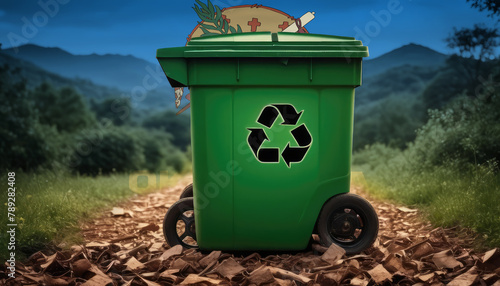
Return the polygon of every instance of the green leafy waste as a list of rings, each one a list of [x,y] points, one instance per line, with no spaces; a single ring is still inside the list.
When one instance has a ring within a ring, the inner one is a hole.
[[[197,14],[202,21],[198,22],[203,33],[201,36],[211,36],[220,34],[239,33],[243,33],[239,24],[237,27],[230,26],[228,21],[222,17],[222,13],[221,9],[217,5],[213,5],[210,0],[208,0],[206,4],[198,0],[195,2],[200,6],[194,5],[193,9]]]

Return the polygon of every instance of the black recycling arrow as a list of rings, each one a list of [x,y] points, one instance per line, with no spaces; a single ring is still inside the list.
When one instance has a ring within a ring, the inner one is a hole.
[[[290,167],[291,162],[296,163],[301,162],[305,156],[309,148],[309,146],[303,147],[290,147],[290,143],[289,142],[281,154],[284,160],[288,167]]]
[[[281,155],[287,166],[290,167],[292,163],[297,163],[303,160],[312,142],[312,138],[305,124],[302,124],[294,129],[290,132],[299,146],[290,147],[290,142],[288,142]],[[303,111],[298,113],[293,105],[287,104],[273,104],[265,107],[262,111],[257,120],[257,122],[271,129],[279,113],[283,119],[282,125],[296,125]],[[250,132],[248,139],[248,143],[255,156],[260,162],[269,163],[278,163],[280,155],[280,148],[261,148],[264,141],[269,139],[262,128],[247,128]]]
[[[297,163],[302,161],[306,154],[310,146],[309,146],[312,142],[312,138],[304,123],[291,131],[291,135],[292,134],[299,147],[291,147],[289,142],[281,154],[284,160],[289,168],[292,162]]]
[[[257,128],[248,128],[249,131],[251,131],[248,137],[248,143],[252,150],[255,155],[256,156],[257,156],[259,148],[265,140],[269,140],[263,129]]]
[[[276,119],[278,115],[278,110],[272,106],[266,106],[262,111],[257,121],[259,123],[269,128],[270,128]]]
[[[310,134],[305,125],[306,124],[303,124],[299,126],[291,131],[292,134],[298,145],[303,147],[309,145],[312,141],[311,135]]]
[[[248,143],[256,157],[262,162],[279,162],[279,148],[265,148],[259,149],[265,140],[269,140],[263,129],[257,128],[247,128],[250,132],[248,139]]]
[[[279,161],[279,157],[280,153],[279,148],[263,148],[259,150],[258,154],[258,158],[261,162],[272,163],[278,163]]]
[[[280,124],[285,125],[295,125],[299,119],[302,113],[302,111],[298,114],[296,110],[292,105],[288,104],[274,104],[276,105],[272,105],[277,108],[279,111],[284,121],[284,122]]]

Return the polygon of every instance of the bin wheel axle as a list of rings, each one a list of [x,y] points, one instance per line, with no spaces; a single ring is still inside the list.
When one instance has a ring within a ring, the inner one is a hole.
[[[334,214],[330,228],[331,230],[331,234],[340,238],[347,239],[355,239],[355,235],[356,231],[362,230],[361,222],[358,216],[349,210],[349,212],[340,213]]]
[[[196,240],[195,225],[194,220],[194,216],[188,217],[184,214],[183,213],[180,217],[180,218],[184,223],[184,231],[179,237],[181,240],[187,237],[191,237]]]
[[[321,211],[318,219],[317,226],[318,233],[322,244],[328,247],[333,243],[337,244],[346,250],[346,254],[355,254],[360,252],[369,247],[375,240],[377,236],[379,226],[377,214],[369,202],[357,195],[347,193],[335,196],[326,202]]]

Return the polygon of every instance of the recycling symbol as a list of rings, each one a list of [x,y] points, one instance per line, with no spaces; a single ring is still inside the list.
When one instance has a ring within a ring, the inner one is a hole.
[[[248,139],[248,143],[256,159],[263,163],[279,163],[280,159],[278,158],[281,156],[288,167],[290,168],[292,163],[299,163],[304,159],[309,149],[312,142],[312,138],[305,124],[302,124],[290,131],[295,141],[295,143],[288,142],[280,154],[280,147],[266,148],[261,148],[261,147],[265,140],[269,140],[264,129],[262,128],[247,128],[250,132]],[[282,119],[281,125],[296,125],[303,112],[303,111],[298,113],[293,105],[289,104],[272,104],[264,107],[256,122],[270,129],[280,114]],[[297,146],[290,146],[292,145],[299,145]]]

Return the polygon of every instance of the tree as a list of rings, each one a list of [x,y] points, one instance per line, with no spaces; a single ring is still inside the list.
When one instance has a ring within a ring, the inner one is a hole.
[[[183,114],[179,115],[176,115],[175,111],[168,111],[154,114],[150,117],[144,120],[143,125],[145,128],[156,129],[162,130],[169,133],[173,135],[172,143],[176,146],[186,151],[187,146],[190,145],[190,120],[189,116]]]
[[[491,17],[500,16],[500,0],[467,0],[467,2],[473,3],[470,5],[474,8],[476,8],[480,11],[485,11],[485,10],[489,11],[488,17]]]
[[[14,170],[18,169],[27,170],[32,170],[38,167],[49,163],[55,155],[56,151],[54,146],[50,144],[48,139],[57,135],[55,130],[39,125],[37,112],[33,107],[30,94],[24,81],[14,81],[19,70],[11,70],[6,64],[0,68],[0,100],[2,103],[2,108],[0,108],[0,159],[0,170]]]
[[[113,127],[106,129],[97,129],[85,130],[78,134],[77,137],[72,160],[74,164],[73,169],[81,174],[97,175],[100,174],[106,175],[115,172],[127,172],[139,170],[144,166],[144,158],[143,149],[138,138],[130,134],[127,130],[122,127]]]
[[[175,146],[171,143],[172,135],[159,130],[152,130],[141,128],[129,128],[130,134],[135,138],[139,138],[139,142],[143,149],[145,161],[143,168],[151,172],[155,172],[174,169],[177,173],[182,171],[187,161],[185,154],[181,152],[179,148]]]
[[[434,165],[440,165],[453,161],[464,167],[470,164],[474,165],[481,164],[500,159],[500,95],[497,89],[490,95],[477,98],[471,97],[460,97],[456,98],[445,108],[441,110],[431,110],[429,120],[423,127],[418,130],[416,139],[414,144],[411,148],[419,154],[422,158],[422,162],[426,162]],[[492,85],[490,89],[496,89]],[[489,91],[490,87],[484,90]]]
[[[34,90],[32,98],[35,108],[38,110],[40,123],[51,126],[55,126],[59,132],[74,132],[93,125],[96,123],[94,115],[90,111],[82,96],[73,89],[68,87],[63,88],[59,90],[54,89],[49,83],[43,83]]]
[[[100,102],[93,100],[91,102],[91,108],[95,113],[98,119],[108,119],[112,121],[116,126],[121,126],[129,122],[132,108],[131,104],[130,99],[126,98],[111,98]]]
[[[481,25],[475,24],[473,29],[465,28],[458,29],[454,28],[452,35],[446,39],[448,46],[453,49],[457,48],[461,56],[475,59],[479,61],[483,61],[495,56],[495,49],[500,43],[498,40],[500,36],[496,28],[488,28]]]
[[[407,143],[415,139],[415,130],[422,125],[422,120],[420,115],[421,111],[416,100],[399,96],[391,96],[356,111],[354,122],[353,145],[353,150],[358,151],[366,146],[377,142],[385,144],[391,147],[403,149],[406,147]]]
[[[452,98],[460,94],[464,94],[470,96],[477,95],[476,89],[483,85],[484,80],[494,73],[498,63],[495,52],[496,48],[500,45],[500,34],[496,28],[490,28],[477,24],[472,28],[464,28],[458,29],[454,28],[453,32],[446,40],[450,48],[458,49],[458,54],[448,58],[446,65],[433,83],[426,90],[423,95],[427,108],[439,108],[443,106]]]

